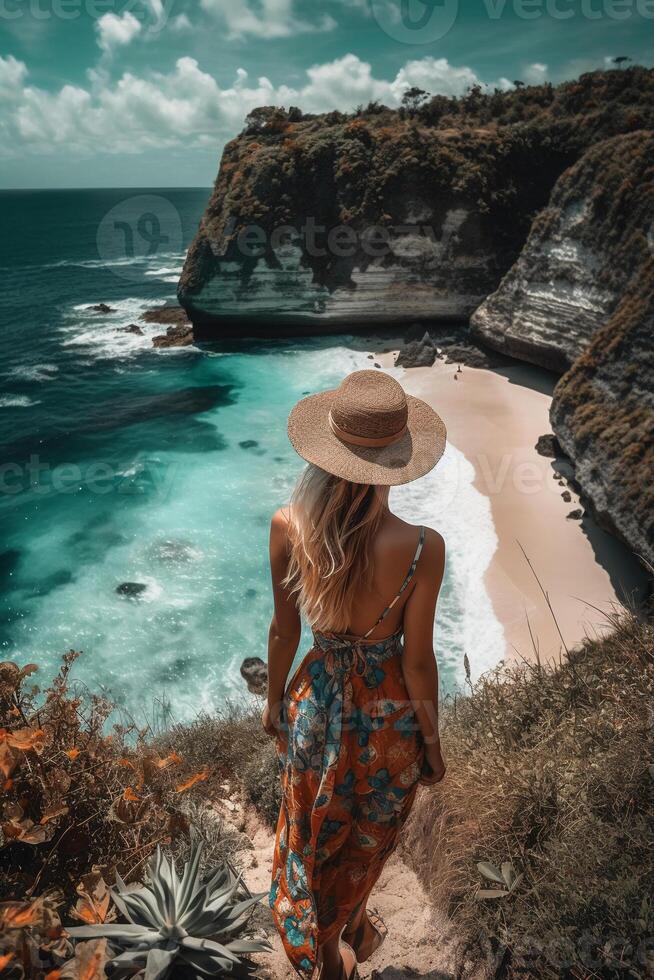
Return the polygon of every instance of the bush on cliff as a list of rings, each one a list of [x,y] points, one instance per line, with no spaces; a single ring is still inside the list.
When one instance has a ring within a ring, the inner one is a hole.
[[[81,962],[69,958],[74,954],[62,924],[69,922],[100,923],[113,914],[107,888],[117,871],[127,883],[140,880],[147,858],[159,844],[181,857],[188,851],[190,828],[205,841],[204,866],[214,866],[250,844],[234,830],[226,832],[211,804],[226,795],[222,785],[229,778],[236,788],[239,774],[269,741],[262,730],[258,713],[227,707],[221,715],[155,735],[130,723],[109,725],[114,705],[75,686],[71,670],[79,654],[70,651],[53,683],[42,692],[33,683],[36,665],[0,664],[0,890],[0,972],[11,978],[38,980],[68,962],[62,977],[101,976],[106,953],[104,941],[80,946],[78,956],[96,963],[96,972],[85,973]]]
[[[502,962],[501,976],[555,978],[651,976],[651,938],[654,933],[654,907],[649,890],[654,876],[653,830],[654,750],[651,706],[654,701],[654,623],[626,615],[612,619],[613,631],[603,638],[588,639],[580,648],[569,652],[554,669],[527,662],[483,677],[469,696],[455,698],[446,708],[441,722],[449,773],[441,788],[421,792],[408,825],[404,848],[436,906],[448,911],[458,929],[461,959]],[[479,873],[477,862],[510,863],[522,877],[510,896],[480,899],[478,890],[495,888]]]

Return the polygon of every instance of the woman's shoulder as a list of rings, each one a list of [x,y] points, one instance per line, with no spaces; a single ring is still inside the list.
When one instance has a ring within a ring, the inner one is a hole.
[[[422,531],[423,541],[423,550],[434,551],[444,550],[445,546],[444,540],[440,533],[432,527],[425,525],[419,525],[411,524],[401,519],[396,517],[397,523],[397,534],[406,541],[419,542]]]
[[[290,506],[288,505],[280,508],[272,515],[270,527],[270,536],[271,548],[277,550],[287,553],[290,546],[289,541],[290,519]]]
[[[281,507],[273,513],[271,520],[271,527],[281,529],[287,530],[289,523],[290,525],[291,511],[290,504]]]

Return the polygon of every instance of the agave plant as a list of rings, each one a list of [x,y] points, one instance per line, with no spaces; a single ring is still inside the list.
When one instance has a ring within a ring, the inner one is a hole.
[[[517,874],[511,861],[503,862],[500,868],[487,861],[477,863],[478,872],[486,879],[503,887],[477,890],[476,897],[482,899],[495,899],[508,897],[517,887],[523,878],[523,874]]]
[[[118,909],[127,920],[126,924],[106,923],[68,928],[67,932],[75,939],[107,938],[114,954],[107,967],[113,977],[127,977],[144,970],[144,980],[162,980],[167,977],[248,976],[252,965],[242,958],[242,954],[266,951],[271,948],[268,942],[251,938],[246,933],[253,907],[266,894],[252,895],[228,863],[202,884],[199,869],[202,846],[196,843],[180,878],[177,874],[174,859],[168,862],[159,847],[148,863],[148,884],[129,886],[116,874],[116,887],[111,894]]]

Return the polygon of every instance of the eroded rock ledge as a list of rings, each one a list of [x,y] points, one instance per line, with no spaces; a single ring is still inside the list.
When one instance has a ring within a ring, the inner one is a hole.
[[[654,132],[640,132],[606,141],[588,151],[580,162],[559,179],[549,207],[536,219],[523,252],[496,292],[484,302],[472,318],[473,335],[507,354],[555,369],[569,368],[555,388],[551,411],[552,426],[563,449],[575,463],[575,477],[598,522],[624,540],[637,553],[654,565],[654,170]]]

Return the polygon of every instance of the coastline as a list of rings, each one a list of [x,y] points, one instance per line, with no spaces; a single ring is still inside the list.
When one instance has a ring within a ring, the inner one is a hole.
[[[566,478],[561,486],[559,472],[571,475],[569,464],[539,455],[535,448],[538,437],[551,431],[548,414],[555,377],[544,370],[517,363],[497,369],[481,369],[453,364],[437,359],[433,366],[403,369],[400,378],[408,392],[424,399],[441,414],[447,426],[449,440],[475,468],[475,487],[489,499],[498,544],[484,578],[496,616],[504,628],[507,660],[522,658],[558,661],[562,651],[609,627],[607,616],[642,585],[644,576],[624,545],[598,527],[587,514],[581,522],[566,516],[582,506]],[[383,369],[393,368],[395,350],[376,356]],[[548,594],[551,612],[542,590]]]

